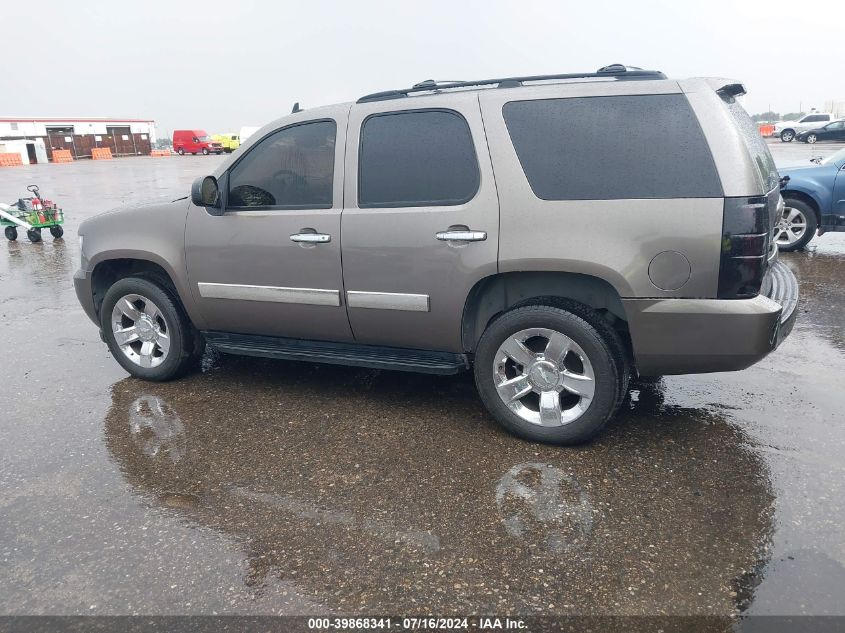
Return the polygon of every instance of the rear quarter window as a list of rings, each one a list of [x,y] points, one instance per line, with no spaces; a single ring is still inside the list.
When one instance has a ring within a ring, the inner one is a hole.
[[[516,152],[534,195],[545,200],[563,200],[721,197],[723,193],[713,159],[701,129],[685,95],[652,95],[587,97],[509,102],[503,106],[503,115]]]

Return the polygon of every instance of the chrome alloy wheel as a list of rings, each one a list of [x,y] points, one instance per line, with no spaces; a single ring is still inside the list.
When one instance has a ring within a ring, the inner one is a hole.
[[[777,244],[788,246],[794,244],[803,238],[807,229],[807,220],[803,213],[797,209],[791,207],[787,204],[783,211],[782,216],[775,228],[775,240]]]
[[[119,299],[112,310],[111,325],[116,344],[127,358],[140,367],[149,368],[157,367],[166,359],[170,346],[169,328],[159,308],[147,298],[137,294],[127,294]]]
[[[506,406],[523,419],[533,424],[550,427],[566,425],[578,419],[585,413],[593,399],[595,391],[595,377],[592,365],[583,349],[569,337],[559,332],[545,328],[529,328],[513,334],[500,345],[494,357],[494,379],[497,393]]]

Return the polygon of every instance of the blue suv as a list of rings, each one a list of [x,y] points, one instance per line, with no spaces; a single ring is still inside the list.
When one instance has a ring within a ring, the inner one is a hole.
[[[802,248],[811,240],[817,229],[819,234],[830,231],[845,231],[845,148],[824,159],[814,161],[812,166],[781,169],[782,183],[781,193],[785,203],[784,212],[776,228],[776,241],[781,251],[794,251]]]

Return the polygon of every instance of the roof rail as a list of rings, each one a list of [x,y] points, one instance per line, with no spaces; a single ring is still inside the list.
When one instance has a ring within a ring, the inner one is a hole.
[[[372,93],[358,99],[357,103],[371,102],[401,98],[408,96],[413,93],[496,85],[500,88],[510,88],[522,86],[524,82],[589,78],[613,78],[617,80],[633,80],[666,79],[666,75],[659,71],[630,67],[619,64],[613,64],[601,68],[593,73],[579,73],[525,76],[467,81],[452,81],[439,83],[432,79],[426,80],[416,84],[409,88]]]

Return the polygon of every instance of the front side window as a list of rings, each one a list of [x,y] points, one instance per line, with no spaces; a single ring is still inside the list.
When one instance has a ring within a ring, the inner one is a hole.
[[[845,128],[845,122],[839,121],[840,122],[835,122],[828,125],[826,127],[827,130],[839,130]]]
[[[478,191],[480,180],[478,164],[470,130],[466,120],[456,112],[449,110],[421,110],[379,114],[367,118],[362,125],[359,153],[359,208],[456,205],[469,201]]]
[[[537,197],[546,200],[634,199],[652,198],[719,197],[723,191],[709,148],[696,118],[684,94],[611,96],[567,98],[508,102],[503,106],[503,114],[513,145],[530,186]]]
[[[336,126],[335,121],[326,120],[297,125],[277,131],[256,144],[230,171],[227,207],[242,208],[291,209],[332,208],[332,198],[335,154]]]

